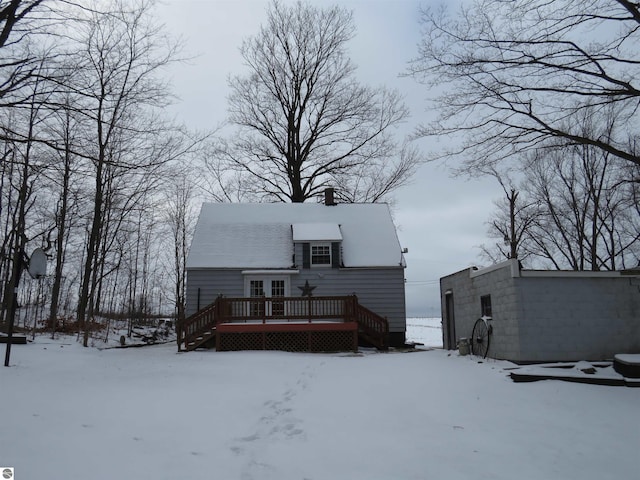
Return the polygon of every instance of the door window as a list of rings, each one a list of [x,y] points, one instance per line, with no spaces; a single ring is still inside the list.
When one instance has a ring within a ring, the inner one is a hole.
[[[272,300],[278,297],[285,297],[289,295],[290,281],[288,276],[275,276],[277,275],[265,276],[253,276],[245,278],[245,295],[251,298],[260,298],[261,300],[250,303],[250,316],[282,316],[286,314],[285,309],[285,302],[281,300]],[[271,302],[264,302],[262,298],[271,298]]]
[[[250,290],[249,295],[252,298],[265,298],[264,285],[264,280],[250,280],[249,289]],[[261,301],[250,302],[250,316],[264,316],[265,310],[264,308],[265,306],[264,302],[260,300]]]
[[[285,313],[284,304],[284,300],[275,300],[276,297],[285,297],[285,280],[283,279],[271,280],[272,313],[273,316],[283,316]]]

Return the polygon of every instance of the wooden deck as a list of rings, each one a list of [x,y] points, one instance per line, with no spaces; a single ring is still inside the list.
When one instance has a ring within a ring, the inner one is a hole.
[[[180,346],[186,350],[192,350],[215,340],[216,350],[272,349],[300,351],[332,351],[357,350],[359,338],[381,349],[388,349],[388,321],[360,305],[355,295],[335,297],[310,297],[236,298],[218,297],[215,302],[186,319],[180,327]]]

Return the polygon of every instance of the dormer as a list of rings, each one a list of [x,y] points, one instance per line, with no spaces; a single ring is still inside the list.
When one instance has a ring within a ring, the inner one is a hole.
[[[299,251],[297,247],[300,246],[302,251],[302,267],[306,269],[313,268],[339,268],[342,264],[341,255],[342,233],[341,235],[340,225],[333,223],[298,223],[292,225],[293,239],[295,250]]]

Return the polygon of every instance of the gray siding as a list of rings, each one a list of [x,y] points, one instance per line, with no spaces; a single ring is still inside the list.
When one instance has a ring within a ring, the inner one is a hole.
[[[334,268],[315,268],[303,269],[303,243],[294,243],[294,265],[301,269],[297,278],[292,278],[292,295],[297,297],[298,293],[296,286],[303,286],[306,280],[313,286],[318,287],[313,291],[314,295],[323,296],[346,295],[356,294],[361,304],[389,321],[390,332],[404,333],[406,329],[406,314],[404,268],[399,265],[397,268],[368,268],[364,269]]]
[[[299,296],[301,292],[298,288],[304,285],[307,280],[314,287],[313,296],[357,295],[361,304],[376,313],[388,319],[391,332],[404,333],[406,328],[405,294],[404,285],[404,271],[403,267],[393,268],[351,269],[323,268],[302,269],[300,265],[300,273],[291,275],[291,296]],[[202,308],[214,301],[217,296],[244,297],[244,275],[238,270],[188,269],[187,274],[186,312],[188,316],[198,310],[198,289],[200,301],[199,307]]]
[[[335,269],[331,268],[321,269],[315,269],[301,270],[300,274],[292,277],[292,296],[298,296],[300,292],[296,287],[304,285],[307,280],[311,286],[317,286],[313,293],[317,296],[328,296],[356,294],[361,304],[389,321],[390,332],[405,332],[406,326],[404,279],[404,272],[402,268],[392,269]]]
[[[187,269],[187,276],[186,303],[186,315],[188,316],[212,303],[218,295],[223,295],[229,297],[244,297],[244,280],[241,270],[222,270],[200,269]]]
[[[617,353],[637,353],[640,349],[640,279],[634,276],[615,276],[608,274],[573,272],[536,272],[513,270],[513,264],[509,262],[501,267],[478,272],[466,270],[440,279],[444,319],[444,301],[446,290],[452,290],[454,298],[456,337],[470,337],[474,321],[480,316],[480,296],[490,294],[492,299],[493,334],[489,356],[521,362],[594,360],[610,359]]]

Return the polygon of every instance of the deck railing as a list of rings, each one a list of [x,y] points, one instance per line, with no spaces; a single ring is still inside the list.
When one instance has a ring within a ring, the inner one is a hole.
[[[217,302],[214,302],[185,319],[178,327],[180,329],[179,338],[187,350],[195,348],[212,336],[216,323],[216,318]]]
[[[217,300],[218,304],[216,323],[260,322],[265,323],[287,322],[342,321],[355,321],[354,314],[354,296],[345,297],[271,297],[249,298],[228,298],[222,297]]]
[[[185,319],[182,325],[182,339],[187,350],[195,348],[209,339],[214,335],[216,326],[220,324],[239,323],[335,322],[357,322],[359,331],[365,339],[379,348],[387,348],[388,321],[360,305],[356,296],[350,296],[300,297],[276,297],[238,298],[218,297],[215,302]]]
[[[358,324],[360,336],[378,348],[384,350],[388,349],[388,340],[389,328],[387,320],[378,315],[365,307],[357,303],[356,306],[356,316],[355,320]]]

